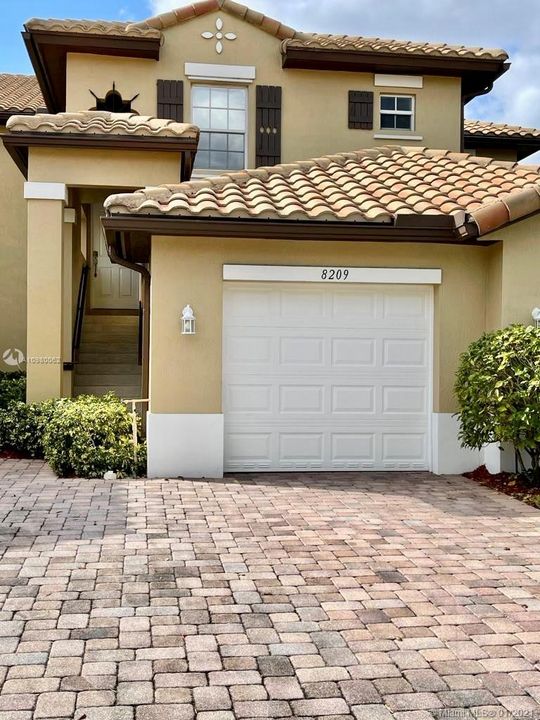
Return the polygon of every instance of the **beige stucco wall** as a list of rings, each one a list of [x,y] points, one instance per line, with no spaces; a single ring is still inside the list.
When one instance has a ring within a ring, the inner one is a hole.
[[[24,178],[3,146],[0,142],[0,291],[0,371],[8,371],[14,369],[3,362],[2,355],[5,350],[16,347],[26,353],[26,204],[23,198],[23,190]]]
[[[531,310],[540,305],[540,215],[536,215],[507,227],[486,237],[485,240],[501,240],[499,265],[501,305],[501,326],[513,323],[531,324]]]
[[[86,110],[94,107],[95,101],[89,90],[103,98],[114,82],[124,98],[129,99],[139,94],[132,107],[141,114],[156,115],[156,79],[184,79],[185,120],[190,121],[190,80],[184,76],[184,62],[256,66],[256,80],[249,88],[249,166],[253,166],[255,149],[255,84],[278,85],[283,87],[282,134],[282,161],[287,162],[342,151],[387,144],[406,144],[459,150],[461,121],[460,79],[425,76],[423,89],[391,88],[374,87],[374,74],[281,69],[280,41],[248,23],[224,13],[213,13],[165,30],[160,62],[79,54],[69,54],[67,64],[67,109],[71,111]],[[412,135],[420,135],[423,140],[411,141],[374,138],[379,128],[377,111],[373,131],[348,129],[348,90],[374,90],[376,110],[380,93],[412,94],[416,97],[416,127]],[[223,17],[224,31],[236,33],[235,41],[225,41],[222,55],[216,54],[215,41],[201,38],[202,31],[214,31],[217,17]]]
[[[165,183],[178,183],[180,179],[180,153],[139,151],[89,149],[66,149],[37,147],[30,149],[28,177],[30,181],[43,182],[61,182],[69,186],[95,188],[100,187],[129,189]]]
[[[484,331],[486,322],[486,301],[489,254],[487,248],[466,246],[374,243],[286,242],[285,241],[155,237],[152,241],[151,369],[150,378],[151,411],[155,413],[221,413],[222,282],[222,267],[224,263],[298,264],[443,268],[443,284],[435,290],[434,412],[452,412],[456,410],[452,390],[456,365],[460,353]],[[179,319],[182,309],[188,302],[194,307],[198,321],[197,335],[189,338],[181,337]]]

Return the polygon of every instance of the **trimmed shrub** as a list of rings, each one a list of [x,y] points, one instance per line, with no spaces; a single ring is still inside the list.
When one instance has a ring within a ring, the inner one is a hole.
[[[139,445],[137,463],[134,458],[134,448],[132,438],[132,418],[125,404],[112,393],[103,397],[89,396],[81,396],[75,399],[63,399],[56,401],[53,414],[46,424],[43,439],[44,457],[56,473],[62,477],[73,476],[92,478],[101,477],[108,471],[115,471],[120,477],[135,476],[145,472],[146,458],[146,449],[143,444]],[[138,426],[138,435],[140,439],[140,420]]]
[[[486,444],[494,442],[511,444],[515,447],[521,472],[535,484],[540,484],[540,328],[520,325],[513,325],[501,330],[485,334],[471,345],[461,357],[455,385],[455,391],[460,407],[458,415],[461,425],[460,438],[464,446],[479,449]]]
[[[51,418],[55,408],[56,401],[52,400],[43,403],[27,404],[21,401],[11,401],[6,408],[0,411],[0,450],[11,450],[30,458],[43,458],[44,451],[42,442],[45,428]]]
[[[26,393],[26,375],[22,372],[16,372],[10,373],[4,372],[0,372],[0,409],[6,409],[11,402],[16,401],[24,402]]]

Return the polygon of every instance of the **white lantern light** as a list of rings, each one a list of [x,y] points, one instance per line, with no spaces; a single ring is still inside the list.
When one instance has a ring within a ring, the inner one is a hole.
[[[537,307],[532,310],[532,318],[537,328],[540,328],[540,308]]]
[[[196,335],[196,319],[192,308],[188,303],[182,312],[182,335]]]

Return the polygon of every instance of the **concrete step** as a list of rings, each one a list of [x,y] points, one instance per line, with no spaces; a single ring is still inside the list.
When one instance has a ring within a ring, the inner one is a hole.
[[[79,384],[87,386],[92,385],[100,385],[127,386],[140,385],[141,381],[141,374],[140,372],[129,374],[121,374],[101,373],[97,372],[93,374],[79,375],[77,379],[78,383]]]
[[[74,391],[75,396],[82,395],[93,395],[102,396],[108,393],[112,392],[122,399],[140,399],[141,390],[140,385],[124,386],[102,385],[85,385],[75,384]]]
[[[85,351],[85,350],[82,346],[79,355],[79,363],[86,364],[103,364],[107,365],[112,364],[138,364],[138,354],[136,351],[126,352],[118,352],[110,353],[106,355],[102,352]]]
[[[139,398],[141,390],[141,368],[138,363],[138,338],[139,320],[137,316],[107,315],[87,315],[84,320],[82,340],[74,380],[74,391],[76,395],[85,394],[102,395],[111,391],[126,399]]]
[[[97,362],[86,362],[77,364],[77,375],[83,375],[94,374],[97,372],[108,375],[119,374],[140,375],[141,371],[141,366],[137,363],[105,362],[103,363],[95,361]]]

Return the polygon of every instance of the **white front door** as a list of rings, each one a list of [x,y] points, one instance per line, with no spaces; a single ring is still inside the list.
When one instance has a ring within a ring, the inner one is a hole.
[[[94,205],[92,209],[93,214],[92,223],[92,255],[90,259],[91,270],[90,291],[90,298],[91,308],[100,309],[137,309],[139,305],[139,285],[140,277],[138,273],[122,266],[111,262],[107,253],[105,235],[99,219],[104,209],[99,205]]]
[[[430,435],[432,288],[427,286],[369,285],[328,286],[319,284],[246,282],[225,284],[224,303],[223,398],[225,421],[225,469],[229,471],[365,470],[425,470],[430,466]]]

